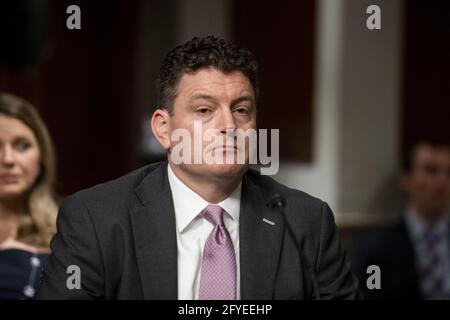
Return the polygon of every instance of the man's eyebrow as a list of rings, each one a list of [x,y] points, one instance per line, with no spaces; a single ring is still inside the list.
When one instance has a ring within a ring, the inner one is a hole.
[[[194,94],[190,99],[190,101],[199,100],[208,100],[214,102],[217,100],[212,96],[207,94]],[[237,98],[232,101],[231,105],[235,105],[241,102],[246,101],[254,102],[254,99],[252,95],[244,95]]]
[[[204,100],[216,101],[214,97],[207,94],[196,94],[194,95],[190,98],[190,101],[199,100],[203,99]]]
[[[249,95],[246,95],[239,97],[233,100],[231,104],[234,105],[235,105],[241,102],[245,101],[249,101],[253,103],[254,101],[254,100],[253,96]]]

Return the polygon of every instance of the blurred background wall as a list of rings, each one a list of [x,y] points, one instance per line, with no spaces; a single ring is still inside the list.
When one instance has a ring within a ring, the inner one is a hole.
[[[416,135],[429,131],[448,136],[450,85],[450,26],[450,1],[356,0],[247,1],[227,0],[162,0],[108,1],[23,0],[0,2],[0,89],[29,99],[42,113],[55,140],[59,161],[59,190],[64,195],[112,179],[144,164],[162,158],[161,150],[148,131],[148,120],[156,104],[155,81],[161,61],[169,49],[193,37],[214,34],[253,50],[260,62],[261,94],[259,105],[259,127],[280,129],[281,153],[280,173],[274,178],[290,186],[301,189],[327,201],[334,209],[338,223],[347,228],[381,222],[395,215],[403,203],[395,180],[403,152]],[[81,8],[81,30],[68,30],[66,8],[75,3]],[[381,8],[381,30],[368,30],[366,8],[374,3]]]

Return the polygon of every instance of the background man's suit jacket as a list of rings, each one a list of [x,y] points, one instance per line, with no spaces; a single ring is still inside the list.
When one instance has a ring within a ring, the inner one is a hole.
[[[415,256],[413,244],[408,232],[405,219],[391,226],[384,227],[359,238],[355,243],[352,255],[352,260],[355,274],[358,276],[361,284],[361,294],[364,299],[376,300],[385,299],[402,299],[413,300],[421,299],[419,275],[415,265]],[[369,276],[366,272],[368,265],[376,265],[380,267],[381,273],[381,290],[374,289],[370,290],[365,286],[366,280]]]
[[[42,276],[42,287],[37,297],[47,299],[90,299],[95,298],[118,299],[177,299],[177,247],[175,217],[171,192],[167,176],[167,161],[146,166],[116,180],[84,190],[66,198],[60,207],[57,220],[57,233],[51,243],[52,254],[49,258]],[[250,169],[243,179],[239,231],[240,241],[241,299],[307,299],[319,296],[323,299],[352,299],[357,297],[357,281],[351,272],[350,264],[346,254],[340,245],[332,212],[327,204],[302,192],[288,188]],[[81,270],[81,289],[68,290],[66,283],[69,275],[66,271],[69,265],[78,265]],[[285,216],[293,232],[288,232],[280,209],[266,204],[277,193],[285,203]],[[264,218],[275,224],[264,223]]]

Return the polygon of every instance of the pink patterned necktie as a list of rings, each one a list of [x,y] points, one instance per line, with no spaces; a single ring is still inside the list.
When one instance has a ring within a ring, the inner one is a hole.
[[[200,281],[199,296],[199,300],[232,300],[236,299],[236,261],[234,247],[230,236],[223,222],[223,209],[217,205],[209,205],[202,211],[203,217],[213,224],[214,228],[208,237],[204,247]]]

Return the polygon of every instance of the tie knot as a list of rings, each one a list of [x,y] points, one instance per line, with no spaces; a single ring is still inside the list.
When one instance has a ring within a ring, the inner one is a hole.
[[[224,224],[223,221],[223,210],[221,206],[215,205],[210,204],[204,209],[202,213],[205,218],[215,226],[221,226]]]

